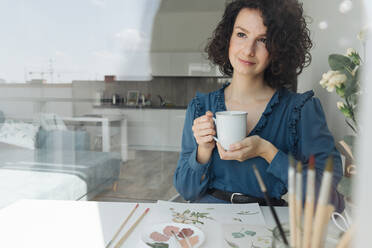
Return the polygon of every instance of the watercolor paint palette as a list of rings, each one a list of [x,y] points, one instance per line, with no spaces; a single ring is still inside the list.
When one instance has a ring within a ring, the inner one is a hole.
[[[186,248],[188,247],[197,248],[201,246],[205,239],[204,233],[198,228],[192,225],[179,223],[161,223],[148,228],[146,228],[142,234],[142,240],[148,247],[159,248]],[[172,233],[172,230],[177,237],[176,239]]]

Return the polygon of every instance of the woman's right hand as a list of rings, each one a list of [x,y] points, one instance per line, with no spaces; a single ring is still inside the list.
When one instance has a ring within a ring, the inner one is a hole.
[[[213,119],[213,114],[211,111],[207,111],[206,114],[200,117],[195,119],[193,123],[192,130],[197,143],[199,147],[207,150],[213,150],[216,144],[213,138],[216,134],[215,127]]]

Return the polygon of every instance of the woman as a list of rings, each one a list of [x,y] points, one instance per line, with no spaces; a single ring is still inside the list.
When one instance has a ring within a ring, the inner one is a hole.
[[[275,205],[286,205],[281,196],[287,192],[288,180],[288,154],[293,154],[295,158],[303,163],[306,177],[306,170],[310,155],[315,155],[317,183],[319,187],[327,156],[334,156],[334,176],[331,201],[339,212],[344,208],[343,197],[335,189],[342,175],[340,156],[335,147],[333,138],[328,129],[323,111],[319,100],[313,97],[314,93],[311,91],[301,94],[292,93],[287,89],[296,89],[296,77],[311,60],[310,49],[312,45],[303,15],[302,5],[295,0],[236,0],[227,5],[223,18],[215,30],[212,38],[206,48],[210,60],[219,66],[224,74],[232,77],[231,83],[214,92],[207,94],[198,94],[190,103],[187,110],[182,141],[182,149],[174,178],[174,184],[179,193],[187,200],[194,202],[233,203],[257,202],[263,204],[263,197],[252,169],[253,163],[257,166],[266,184],[270,196]],[[231,146],[227,152],[212,139],[216,132],[212,117],[217,111],[238,110],[248,112],[247,127],[247,138]]]

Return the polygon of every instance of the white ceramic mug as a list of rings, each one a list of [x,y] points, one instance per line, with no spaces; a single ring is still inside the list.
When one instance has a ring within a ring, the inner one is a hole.
[[[228,150],[230,145],[234,143],[238,142],[242,140],[246,137],[246,129],[247,117],[248,113],[241,111],[222,111],[216,113],[216,118],[213,118],[216,127],[217,137],[214,137],[215,140],[220,143],[222,147],[226,150]]]

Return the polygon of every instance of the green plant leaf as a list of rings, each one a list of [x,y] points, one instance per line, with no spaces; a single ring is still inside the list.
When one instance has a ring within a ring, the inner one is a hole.
[[[352,94],[354,94],[359,91],[359,87],[357,83],[357,79],[354,77],[348,75],[345,84],[344,96],[345,98],[349,98]]]
[[[345,96],[345,84],[341,84],[343,85],[338,86],[340,87],[336,86],[336,92],[340,97],[344,98]]]
[[[357,94],[353,94],[351,95],[350,95],[348,100],[350,104],[351,104],[354,109],[355,110],[357,106],[358,102],[358,96]]]
[[[346,69],[344,68],[348,68],[352,70],[356,67],[355,66],[350,59],[346,56],[338,54],[331,54],[330,56],[329,54],[328,61],[329,65],[333,71],[342,71]]]
[[[360,65],[361,61],[361,59],[358,53],[356,52],[357,53],[352,53],[349,57],[354,64],[356,65]]]

